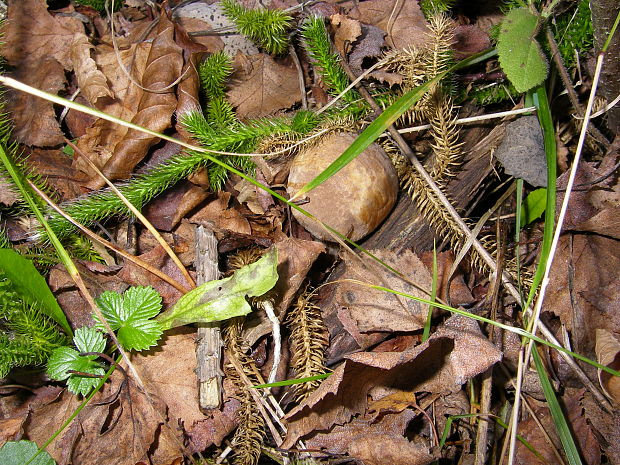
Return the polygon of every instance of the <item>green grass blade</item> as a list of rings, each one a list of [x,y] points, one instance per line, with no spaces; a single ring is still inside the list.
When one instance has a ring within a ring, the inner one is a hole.
[[[262,388],[266,388],[284,386],[294,385],[316,380],[324,379],[330,376],[332,373],[324,373],[326,374],[321,374],[303,378],[295,379],[291,379],[270,383],[261,384],[252,386],[252,387],[257,389]]]
[[[438,278],[437,255],[436,244],[434,244],[433,253],[433,259],[431,291],[430,300],[435,303],[436,300]],[[431,326],[433,310],[435,307],[434,305],[430,305],[428,311],[427,317],[424,328],[422,338],[422,342],[426,341],[429,338]]]
[[[568,424],[550,381],[545,368],[535,347],[531,352],[545,397],[561,442],[569,465],[581,465],[582,461]]]
[[[322,172],[300,189],[290,200],[298,198],[324,182],[343,168],[354,159],[371,144],[391,125],[413,105],[423,97],[430,88],[438,83],[447,75],[458,69],[477,63],[492,56],[496,53],[494,49],[473,56],[454,65],[431,80],[414,89],[410,90],[399,98],[371,123],[341,155]]]
[[[24,182],[23,177],[14,164],[7,153],[4,144],[0,144],[0,160],[4,165],[15,186],[18,190],[21,196],[26,202],[40,223],[44,226],[48,233],[50,240],[56,249],[59,257],[64,264],[70,274],[77,271],[67,252],[64,248],[47,223],[45,218],[34,198],[34,195],[29,186]],[[73,333],[65,315],[52,308],[51,313],[48,315],[58,322],[68,335],[72,337]]]
[[[537,109],[537,113],[543,132],[544,141],[547,163],[547,191],[545,213],[545,220],[540,258],[527,301],[524,308],[526,308],[530,306],[540,283],[543,277],[550,252],[554,234],[556,202],[556,172],[557,148],[554,127],[548,99],[544,87],[539,86],[533,94],[534,103]]]

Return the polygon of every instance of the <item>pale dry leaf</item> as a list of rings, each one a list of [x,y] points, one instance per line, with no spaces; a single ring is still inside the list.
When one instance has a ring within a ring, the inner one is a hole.
[[[46,147],[58,146],[64,142],[64,136],[56,117],[53,104],[47,101],[23,92],[10,89],[6,94],[6,107],[11,116],[15,129],[12,134],[17,141],[29,146]],[[16,70],[12,75],[15,79],[44,91],[54,94],[65,87],[65,73],[60,63],[52,56],[22,60]]]
[[[610,331],[602,329],[596,329],[596,338],[595,351],[598,363],[604,366],[618,370],[620,367],[620,337]],[[598,369],[599,383],[608,396],[616,405],[620,405],[620,379],[607,373],[602,370]]]
[[[96,106],[99,99],[103,97],[114,97],[108,85],[106,78],[103,74],[97,67],[96,63],[91,56],[91,51],[93,48],[85,34],[75,33],[70,47],[71,53],[71,59],[81,91],[92,105]]]
[[[387,33],[387,42],[395,49],[400,49],[413,47],[420,48],[428,41],[428,34],[427,22],[416,1],[408,1],[394,0],[390,1],[380,0],[368,0],[357,4],[348,15],[352,18],[359,20],[363,23],[373,25],[378,27]]]
[[[362,27],[359,21],[350,18],[341,14],[334,14],[329,19],[332,26],[335,30],[333,41],[335,46],[342,56],[346,56],[348,50],[350,50],[351,45],[355,42],[362,33]]]
[[[18,66],[23,60],[37,60],[44,57],[56,59],[65,70],[72,70],[71,51],[69,45],[72,41],[74,34],[79,33],[84,34],[84,26],[79,19],[69,16],[53,16],[48,12],[46,2],[39,0],[10,1],[7,17],[11,20],[3,22],[2,33],[3,40],[0,49],[0,53],[11,65]]]
[[[229,101],[236,109],[238,117],[242,119],[255,118],[271,115],[280,110],[288,109],[301,100],[301,93],[299,85],[297,70],[291,59],[280,59],[276,60],[268,55],[261,53],[248,57],[245,63],[246,70],[239,69],[239,58],[235,59],[235,71],[232,77],[231,88],[227,94]]]

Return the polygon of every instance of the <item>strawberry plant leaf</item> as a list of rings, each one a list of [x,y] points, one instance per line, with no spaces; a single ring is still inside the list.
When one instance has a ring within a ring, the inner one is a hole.
[[[49,454],[49,453],[43,450],[33,460],[33,457],[37,454],[38,450],[37,444],[31,441],[23,440],[18,441],[7,441],[0,449],[0,462],[4,465],[22,465],[28,463],[31,465],[56,465],[56,463]]]
[[[278,262],[276,249],[272,249],[256,262],[238,269],[233,275],[225,279],[210,281],[203,284],[182,296],[172,308],[159,315],[158,319],[164,330],[179,326],[195,323],[205,323],[224,320],[234,317],[248,314],[252,309],[246,300],[246,296],[260,296],[270,290],[276,283],[278,278],[277,269]]]
[[[548,70],[548,63],[535,36],[537,32],[539,18],[526,8],[519,8],[509,11],[501,24],[497,48],[501,67],[518,92],[524,92],[542,83],[546,78]]]
[[[99,296],[96,301],[112,330],[117,331],[117,338],[124,348],[128,350],[144,350],[156,344],[162,333],[162,328],[159,322],[152,320],[162,309],[161,297],[156,290],[151,287],[138,286],[129,288],[122,296],[116,292],[106,291]],[[98,322],[97,327],[103,329],[103,326],[96,315],[93,315]]]
[[[105,372],[100,363],[96,361],[98,355],[80,355],[81,352],[102,352],[105,350],[106,342],[102,334],[95,328],[84,327],[75,330],[74,343],[79,351],[69,347],[61,347],[54,350],[48,361],[47,372],[51,379],[59,381],[67,380],[67,384],[69,391],[75,394],[87,395],[93,387],[97,385],[100,380],[96,377],[92,377],[81,375],[80,373],[103,376]],[[69,371],[74,371],[79,373],[73,373]]]

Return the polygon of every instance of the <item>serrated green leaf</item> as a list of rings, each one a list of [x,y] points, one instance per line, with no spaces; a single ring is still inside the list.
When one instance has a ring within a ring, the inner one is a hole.
[[[521,212],[521,225],[524,226],[538,219],[546,209],[546,203],[547,189],[541,188],[533,191],[525,198]]]
[[[509,11],[501,25],[497,48],[501,67],[518,92],[524,92],[540,84],[546,79],[548,70],[548,62],[535,38],[539,18],[526,8],[518,8]]]
[[[270,290],[276,283],[278,278],[277,269],[277,251],[274,247],[256,262],[239,269],[230,277],[205,283],[182,296],[172,308],[160,314],[157,320],[161,323],[164,330],[179,326],[195,323],[205,323],[223,320],[247,314],[252,310],[246,300],[246,296],[260,296]]]
[[[149,320],[158,314],[162,307],[161,297],[156,290],[150,287],[137,286],[129,288],[122,296],[116,292],[106,291],[99,296],[96,301],[112,330],[117,331],[117,338],[124,348],[130,350],[144,350],[156,344],[162,333],[161,325],[156,320]],[[103,327],[97,316],[95,315],[99,327]]]
[[[47,451],[42,451],[37,457],[31,460],[38,452],[38,448],[37,444],[31,441],[22,440],[20,441],[10,441],[5,443],[0,449],[0,463],[3,465],[23,465],[27,463],[30,465],[56,465],[56,463]]]
[[[69,370],[82,373],[102,376],[105,372],[100,363],[96,361],[97,355],[80,355],[80,352],[104,352],[106,343],[103,335],[94,328],[84,327],[76,330],[74,338],[74,343],[79,350],[79,352],[69,347],[61,347],[54,350],[48,361],[47,367],[47,371],[50,378],[59,381],[67,380],[67,386],[72,393],[86,395],[98,384],[99,380],[95,378],[81,375],[77,373],[70,373]]]
[[[62,310],[48,286],[45,280],[31,262],[11,249],[0,249],[0,268],[10,281],[13,289],[20,297],[24,301],[32,305],[36,305],[39,310],[59,324],[67,334],[72,335],[72,330]]]

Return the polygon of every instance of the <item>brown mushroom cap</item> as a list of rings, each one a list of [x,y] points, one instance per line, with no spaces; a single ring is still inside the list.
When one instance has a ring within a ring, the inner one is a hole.
[[[373,143],[355,159],[332,177],[307,194],[309,201],[301,207],[306,210],[328,225],[355,241],[359,240],[375,230],[391,211],[396,202],[399,187],[397,175],[387,155],[379,145]],[[324,138],[317,144],[298,154],[292,163],[289,176],[287,191],[292,196],[304,185],[319,174],[346,150],[356,138],[356,134],[346,133],[335,133]],[[334,240],[319,224],[293,209],[293,214],[297,221],[316,237],[325,240]]]

